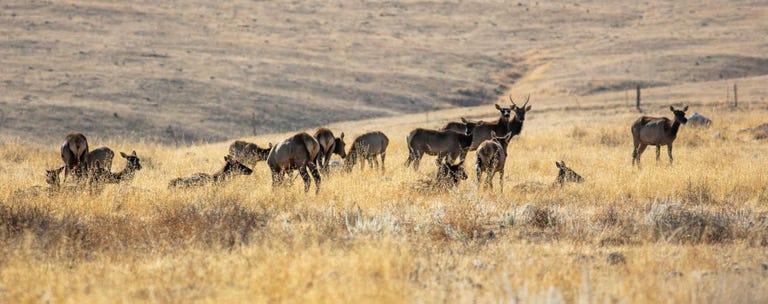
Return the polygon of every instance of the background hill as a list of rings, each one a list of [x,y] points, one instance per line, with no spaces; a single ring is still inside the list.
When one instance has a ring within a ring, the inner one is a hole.
[[[648,87],[665,87],[701,83],[712,92],[701,95],[687,93],[686,97],[709,101],[725,99],[726,80],[754,81],[757,85],[743,88],[743,99],[758,98],[748,90],[758,89],[768,73],[768,4],[764,1],[650,1],[639,4],[619,4],[604,0],[575,2],[547,1],[458,1],[454,2],[430,1],[233,1],[134,2],[114,1],[4,1],[0,13],[0,134],[44,141],[57,140],[70,130],[81,130],[91,137],[139,139],[166,142],[216,141],[258,134],[294,131],[334,122],[392,116],[460,107],[492,104],[509,91],[519,98],[533,92],[535,102],[571,105],[587,100],[626,102],[624,92],[638,83]]]

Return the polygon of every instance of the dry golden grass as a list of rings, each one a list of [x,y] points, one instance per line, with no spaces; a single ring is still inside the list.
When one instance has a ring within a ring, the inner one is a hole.
[[[757,107],[739,110],[712,107],[714,126],[706,131],[683,127],[675,146],[675,166],[669,167],[663,152],[661,165],[655,165],[653,148],[646,151],[642,169],[631,168],[630,124],[639,114],[627,109],[607,106],[583,110],[534,106],[521,136],[511,143],[504,190],[475,192],[471,152],[467,167],[471,179],[452,191],[417,191],[413,185],[435,173],[429,156],[418,173],[401,166],[406,158],[405,135],[419,120],[405,118],[388,126],[372,122],[346,123],[345,133],[351,138],[369,128],[381,128],[391,139],[386,174],[357,168],[350,174],[336,173],[323,180],[320,195],[304,194],[299,180],[291,187],[273,191],[266,164],[258,163],[252,176],[241,177],[225,185],[175,191],[166,189],[170,179],[197,172],[213,172],[222,166],[227,143],[175,148],[140,142],[120,142],[91,138],[91,146],[106,145],[120,151],[136,150],[145,167],[130,184],[107,186],[101,193],[64,193],[38,196],[20,195],[15,190],[43,184],[43,170],[59,163],[56,144],[40,146],[7,139],[0,150],[0,302],[124,302],[149,301],[174,302],[493,302],[514,300],[528,302],[768,302],[768,259],[765,254],[768,243],[768,177],[763,169],[768,157],[766,142],[749,139],[738,130],[762,123],[767,111]],[[556,160],[563,160],[587,180],[562,187],[515,187],[521,184],[552,183],[556,175]],[[261,144],[285,138],[286,133],[250,139]],[[647,113],[670,116],[664,106],[648,106]],[[125,162],[117,158],[112,170],[121,169]]]

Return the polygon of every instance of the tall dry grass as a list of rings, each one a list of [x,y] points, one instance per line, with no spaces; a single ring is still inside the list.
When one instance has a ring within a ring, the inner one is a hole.
[[[531,112],[521,136],[511,143],[504,191],[475,191],[473,167],[474,153],[469,154],[470,179],[455,190],[424,190],[418,181],[433,177],[434,169],[428,157],[419,173],[403,167],[406,156],[405,136],[411,127],[425,125],[407,121],[382,129],[390,138],[386,174],[357,168],[350,174],[334,173],[323,180],[320,195],[303,194],[300,178],[290,187],[273,190],[265,163],[257,164],[254,174],[223,185],[186,190],[167,190],[170,179],[197,172],[213,172],[223,166],[227,143],[175,147],[91,138],[91,146],[107,145],[118,151],[136,150],[145,166],[129,184],[108,186],[97,192],[32,193],[23,189],[44,184],[43,171],[58,165],[57,143],[38,147],[13,138],[2,142],[0,154],[0,302],[230,301],[269,302],[544,302],[767,302],[768,177],[765,173],[768,147],[738,130],[764,122],[765,109],[742,111],[712,108],[714,127],[703,131],[683,127],[674,148],[675,164],[668,167],[665,150],[660,165],[655,165],[653,147],[645,152],[642,169],[632,168],[629,126],[638,113],[600,107],[585,111],[558,107]],[[586,178],[586,183],[551,188],[560,159]],[[250,139],[262,144],[281,139],[285,134]],[[670,116],[662,107],[647,109],[652,113]],[[121,169],[125,161],[116,158],[112,171]],[[343,130],[351,138],[363,127]]]

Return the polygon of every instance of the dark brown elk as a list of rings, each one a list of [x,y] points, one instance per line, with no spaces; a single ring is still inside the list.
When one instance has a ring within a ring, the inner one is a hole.
[[[465,158],[468,149],[472,143],[473,139],[473,135],[451,131],[442,131],[417,128],[410,132],[407,138],[407,142],[409,151],[409,155],[404,166],[409,167],[412,162],[414,170],[418,170],[419,164],[421,159],[425,153],[429,155],[437,155],[436,163],[439,167],[446,156],[448,162],[453,163],[457,160]]]
[[[104,171],[99,169],[104,169],[107,171],[111,170],[111,167],[114,156],[114,152],[107,147],[101,147],[96,149],[89,151],[86,157],[86,162],[90,172],[97,171]]]
[[[525,102],[522,107],[517,106],[510,96],[510,101],[512,104],[512,109],[515,114],[512,120],[510,120],[508,126],[508,130],[512,133],[512,137],[519,135],[521,133],[525,119],[526,113],[531,110],[532,106],[528,105],[530,98],[529,94]]]
[[[653,117],[645,116],[641,117],[634,122],[631,127],[634,147],[632,157],[632,164],[640,166],[640,158],[648,145],[656,145],[656,160],[658,165],[660,158],[660,151],[662,144],[668,147],[669,162],[671,166],[673,161],[672,152],[673,143],[676,138],[680,125],[688,122],[684,112],[689,108],[687,106],[681,110],[677,110],[670,106],[670,110],[674,113],[674,121],[664,117]]]
[[[478,121],[473,130],[473,140],[469,150],[473,151],[477,149],[481,143],[492,138],[490,134],[494,132],[497,134],[504,134],[508,133],[510,116],[515,107],[502,107],[497,104],[495,106],[500,113],[500,118],[492,122]]]
[[[272,147],[272,143],[271,142],[267,148],[262,148],[255,144],[239,140],[232,143],[229,147],[229,155],[234,159],[241,163],[251,165],[255,165],[259,161],[265,161]]]
[[[444,185],[448,186],[457,187],[461,180],[466,180],[468,177],[464,168],[464,160],[463,160],[457,164],[453,164],[446,162],[443,163],[439,166],[437,174],[436,181],[438,185]]]
[[[480,182],[483,172],[487,173],[485,185],[488,187],[492,188],[492,179],[496,172],[500,173],[499,181],[500,187],[503,191],[503,183],[504,171],[507,154],[507,148],[512,135],[511,131],[502,137],[497,137],[495,132],[491,131],[491,139],[487,140],[480,144],[477,150],[476,169],[476,179],[478,190],[480,189]]]
[[[441,130],[446,131],[455,131],[461,133],[468,134],[472,134],[474,129],[477,124],[477,122],[467,120],[463,117],[461,117],[461,122],[450,122],[445,125]]]
[[[124,169],[114,174],[108,167],[101,165],[99,160],[95,160],[92,169],[90,169],[90,184],[113,183],[120,183],[133,179],[135,172],[142,169],[140,159],[134,150],[131,154],[126,154],[120,151],[120,156],[126,159],[126,165]]]
[[[344,139],[344,135],[343,131],[337,139],[330,129],[324,128],[318,128],[314,135],[320,146],[320,152],[317,157],[315,164],[322,170],[320,171],[328,172],[328,164],[333,153],[338,154],[343,160],[346,156],[346,151]]]
[[[350,172],[355,164],[359,161],[363,170],[366,159],[371,167],[372,169],[375,162],[377,169],[379,166],[377,156],[381,154],[381,168],[382,172],[385,171],[385,165],[386,151],[388,146],[389,140],[387,136],[381,132],[375,131],[358,136],[353,142],[345,160],[344,165],[346,171]]]
[[[311,173],[316,185],[316,193],[319,192],[321,180],[315,161],[317,156],[320,152],[320,145],[314,137],[304,132],[295,135],[275,145],[268,157],[267,161],[272,173],[273,188],[285,182],[285,175],[298,168],[305,185],[304,191],[308,193],[311,183],[308,169]]]
[[[556,162],[556,166],[559,170],[558,175],[554,183],[561,186],[568,182],[582,183],[585,180],[573,170],[565,165],[564,161],[559,161],[561,162]]]
[[[198,173],[189,176],[173,179],[169,184],[169,188],[180,188],[197,187],[213,183],[220,183],[239,175],[250,175],[253,171],[249,168],[230,156],[229,154],[223,158],[226,163],[224,167],[214,174]]]
[[[89,151],[86,137],[82,133],[72,132],[67,135],[64,142],[61,147],[61,156],[65,166],[64,175],[64,182],[70,174],[73,174],[79,179],[87,175],[87,166],[86,157]]]

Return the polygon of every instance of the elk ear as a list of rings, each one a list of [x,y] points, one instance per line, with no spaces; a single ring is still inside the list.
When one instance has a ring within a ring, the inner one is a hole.
[[[273,145],[270,141],[269,144],[268,148],[270,149],[274,146]]]
[[[134,149],[131,154],[131,156],[136,157],[137,157],[137,155]]]
[[[345,135],[343,131],[340,135],[340,138],[343,139]]]
[[[683,110],[683,111],[687,111],[688,110],[688,106],[685,106]]]
[[[557,168],[561,168],[561,164],[557,161],[555,163]]]
[[[500,111],[503,109],[497,104],[495,104],[495,108]]]
[[[128,155],[123,152],[120,152],[121,157],[126,158],[128,158]]]
[[[232,159],[230,155],[228,155],[224,157],[224,160],[228,163],[232,162]]]
[[[670,105],[670,110],[674,112],[675,110],[672,105],[671,107]]]
[[[530,111],[532,106],[530,105],[528,105],[525,109],[526,111]]]
[[[461,117],[462,124],[463,123],[465,124],[469,122],[463,117]]]

